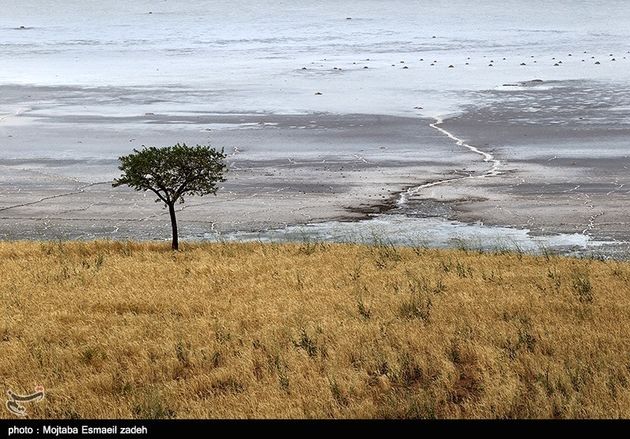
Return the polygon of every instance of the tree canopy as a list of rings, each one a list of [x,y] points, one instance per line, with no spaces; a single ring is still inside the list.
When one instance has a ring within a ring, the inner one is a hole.
[[[178,245],[177,234],[177,227],[174,206],[177,202],[183,203],[186,196],[202,196],[210,194],[216,195],[218,188],[217,184],[225,181],[224,174],[228,171],[223,159],[227,158],[222,150],[217,150],[208,146],[198,145],[193,147],[178,143],[172,146],[164,147],[144,147],[140,150],[134,149],[133,153],[119,158],[120,162],[119,168],[122,172],[121,176],[113,181],[113,187],[127,185],[138,191],[151,191],[158,197],[156,203],[161,201],[169,208],[173,230],[173,248],[177,249]]]
[[[227,170],[226,166],[223,161],[226,157],[222,150],[218,151],[208,146],[199,145],[192,147],[179,143],[173,146],[159,148],[155,147],[145,147],[141,150],[134,149],[133,153],[119,158],[122,176],[114,180],[113,186],[127,185],[139,191],[150,190],[158,196],[158,200],[168,204],[184,201],[184,195],[193,195],[200,196],[217,193],[217,183],[225,181],[223,175]]]

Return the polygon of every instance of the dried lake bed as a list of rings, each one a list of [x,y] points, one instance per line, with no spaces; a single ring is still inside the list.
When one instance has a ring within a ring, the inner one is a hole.
[[[345,0],[323,9],[302,1],[283,8],[270,4],[243,9],[244,13],[218,17],[204,1],[156,8],[142,1],[116,8],[95,7],[80,21],[62,10],[38,15],[40,0],[28,0],[0,18],[3,69],[0,73],[0,232],[2,239],[169,239],[168,215],[149,195],[110,186],[117,173],[117,157],[143,145],[165,145],[177,142],[206,143],[226,148],[230,173],[218,196],[188,200],[179,213],[182,237],[193,240],[380,240],[400,244],[494,248],[549,249],[570,253],[624,257],[628,253],[630,93],[627,71],[629,59],[625,26],[630,7],[612,1],[616,13],[602,12],[595,1],[574,10],[570,1],[547,4],[544,18],[529,8],[517,17],[502,14],[490,5],[472,6],[461,1],[462,17],[453,17],[451,6],[395,2],[362,4]]]

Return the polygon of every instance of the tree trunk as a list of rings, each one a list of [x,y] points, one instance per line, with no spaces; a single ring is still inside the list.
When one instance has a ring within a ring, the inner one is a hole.
[[[175,210],[174,203],[168,205],[169,209],[170,216],[172,228],[172,250],[176,251],[176,249],[177,251],[179,246],[178,237],[178,230]]]

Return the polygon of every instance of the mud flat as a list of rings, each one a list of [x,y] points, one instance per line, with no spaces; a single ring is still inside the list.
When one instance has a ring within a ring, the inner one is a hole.
[[[123,188],[113,189],[109,183],[118,174],[116,157],[144,145],[205,141],[223,146],[228,154],[229,178],[217,197],[189,200],[180,214],[183,235],[197,237],[210,232],[252,231],[331,220],[357,220],[388,207],[399,192],[408,186],[441,179],[460,172],[480,172],[484,165],[470,160],[470,154],[430,127],[431,119],[377,115],[316,113],[294,114],[180,112],[120,113],[110,115],[100,107],[99,113],[71,112],[74,106],[97,106],[106,98],[127,102],[127,108],[143,104],[157,94],[154,90],[100,89],[4,86],[5,95],[22,105],[16,114],[8,116],[0,125],[4,148],[0,153],[0,236],[6,239],[62,239],[125,238],[164,239],[169,233],[167,213],[152,202],[152,196]],[[63,112],[59,110],[59,102],[64,102]]]
[[[376,235],[394,242],[452,246],[462,241],[487,247],[511,246],[530,249],[548,246],[566,251],[593,250],[617,256],[627,254],[630,229],[627,219],[630,184],[628,148],[630,96],[619,84],[589,81],[530,81],[480,92],[459,114],[428,118],[419,113],[406,117],[389,115],[317,113],[288,114],[240,112],[176,111],[164,104],[155,112],[138,111],[152,99],[181,91],[177,88],[157,92],[153,89],[10,86],[1,87],[13,112],[4,115],[0,127],[4,147],[0,154],[0,236],[6,239],[167,239],[169,232],[167,213],[148,195],[122,188],[112,189],[110,181],[118,174],[116,157],[143,145],[204,141],[227,148],[230,177],[216,198],[190,199],[179,214],[182,236],[191,239],[293,239],[364,240]],[[104,102],[124,103],[123,111],[110,112]],[[85,112],[72,110],[84,105],[99,111]]]
[[[430,199],[450,204],[453,208],[451,217],[465,223],[476,222],[491,225],[525,228],[538,235],[559,233],[582,234],[597,240],[612,242],[616,248],[626,248],[630,238],[629,215],[630,195],[629,150],[630,128],[630,92],[617,84],[607,84],[584,81],[560,81],[513,88],[509,86],[485,92],[479,105],[471,105],[466,111],[445,121],[442,127],[491,154],[502,162],[499,175],[482,179],[466,179],[428,188],[417,193],[417,198]]]

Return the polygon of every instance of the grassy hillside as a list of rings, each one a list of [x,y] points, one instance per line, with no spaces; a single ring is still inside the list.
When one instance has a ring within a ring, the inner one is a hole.
[[[3,390],[26,393],[41,383],[47,390],[46,400],[26,406],[30,417],[156,417],[430,417],[630,417],[630,263],[522,255],[392,248],[387,246],[235,244],[186,245],[183,252],[173,253],[164,244],[96,243],[0,243],[0,377]],[[0,417],[12,416],[2,407]]]

